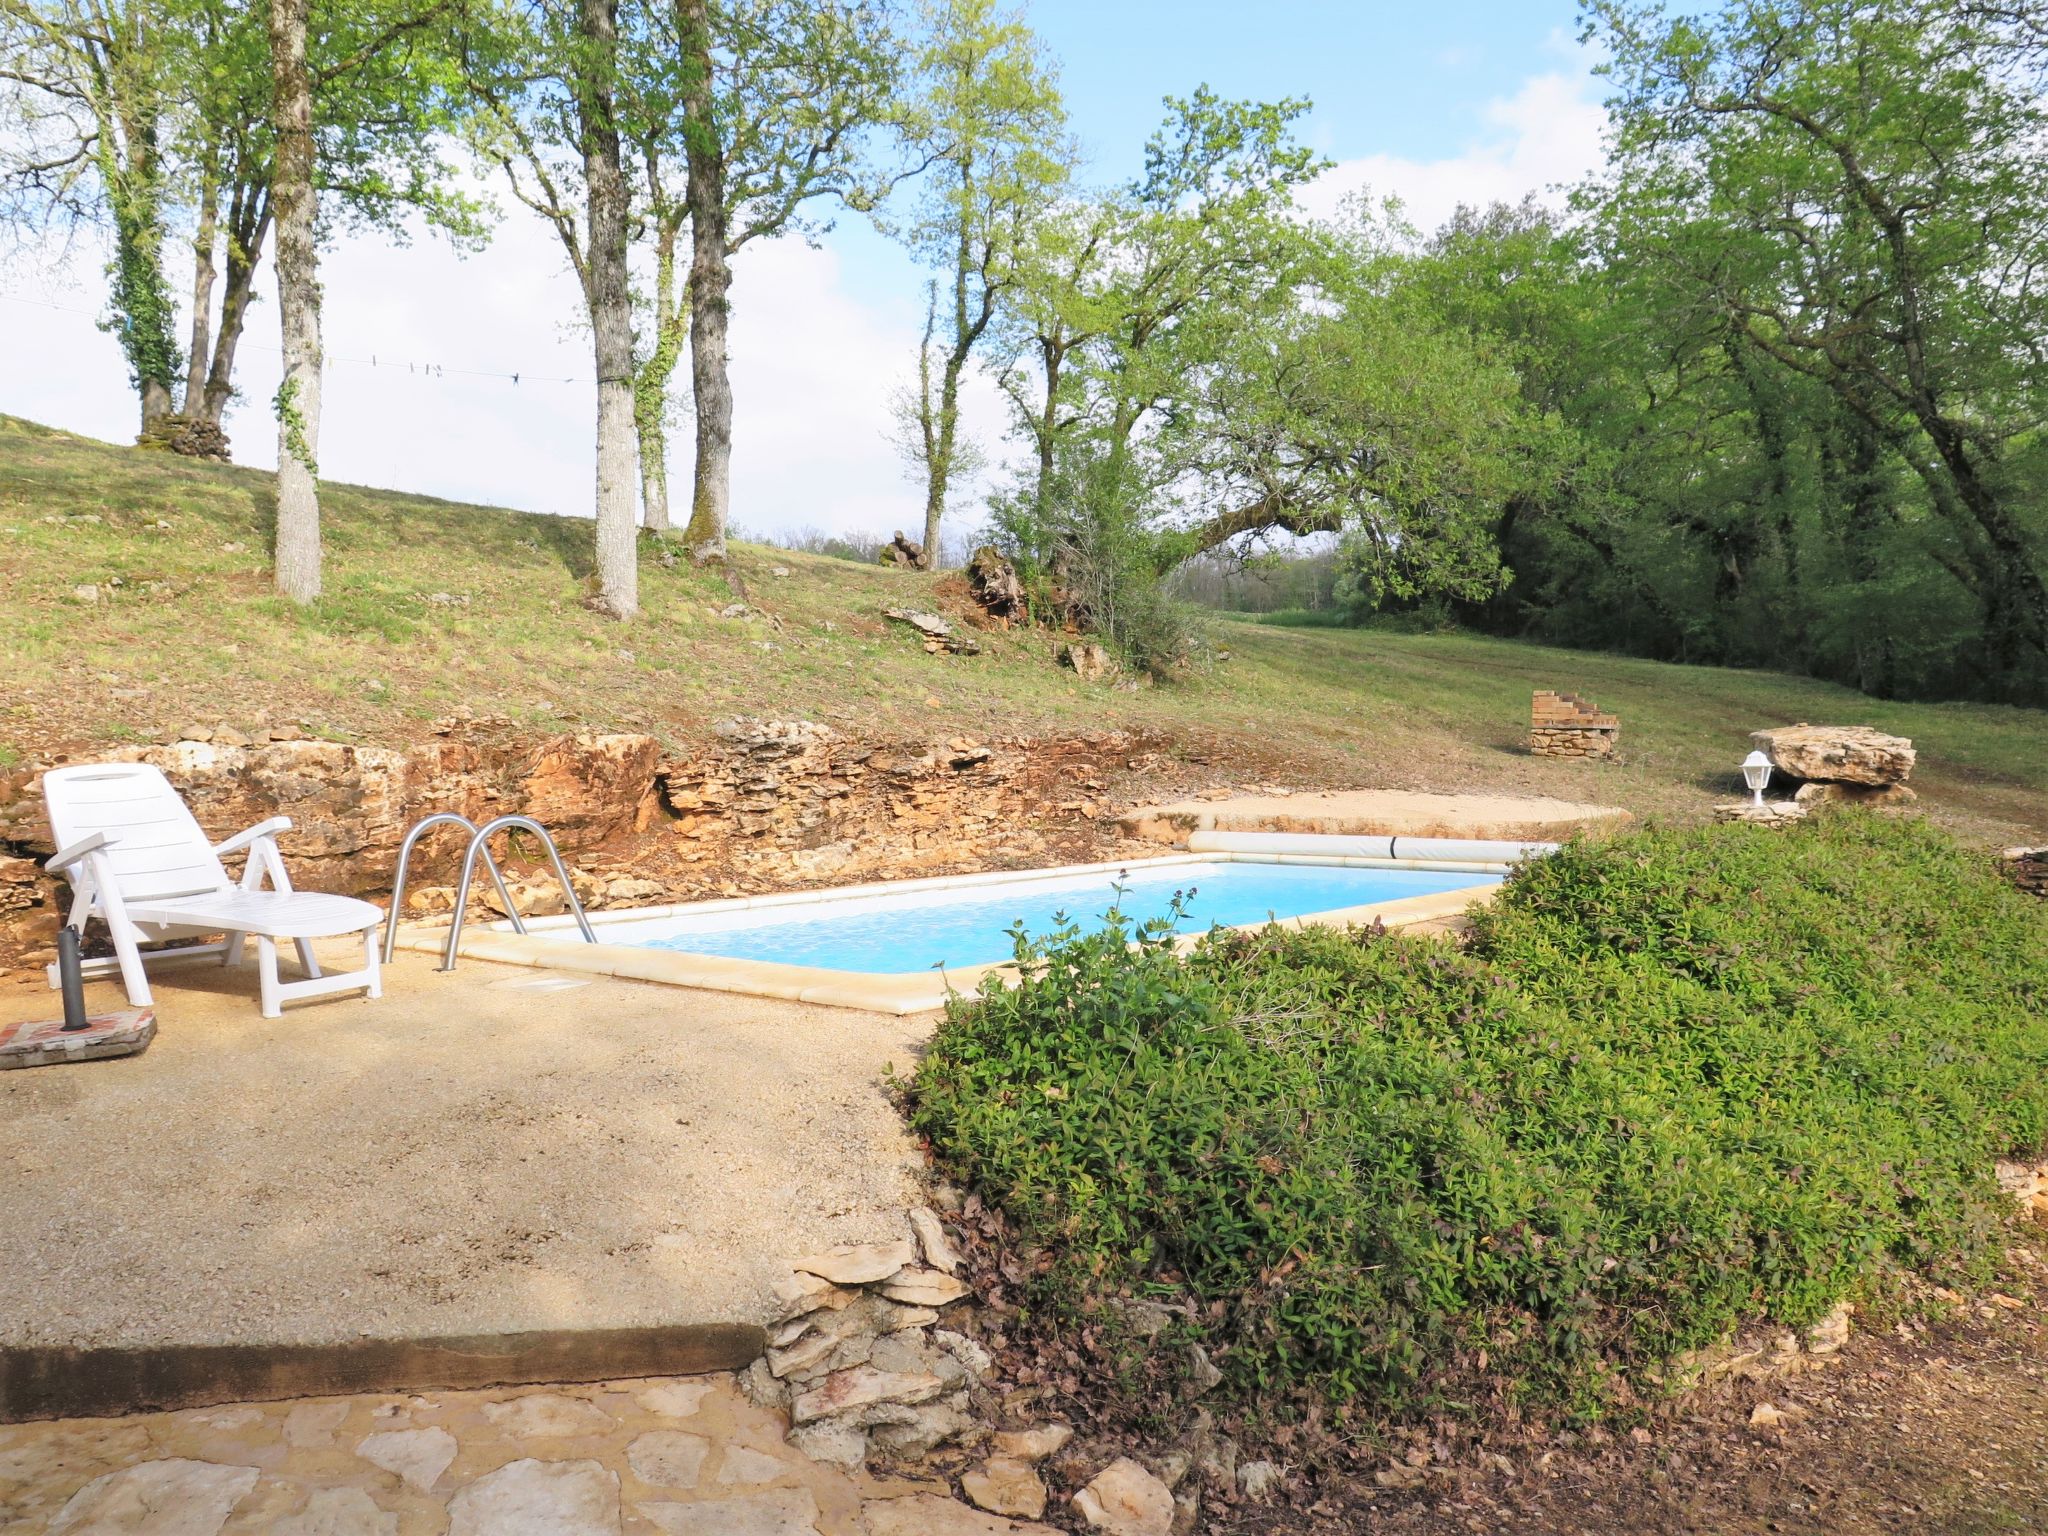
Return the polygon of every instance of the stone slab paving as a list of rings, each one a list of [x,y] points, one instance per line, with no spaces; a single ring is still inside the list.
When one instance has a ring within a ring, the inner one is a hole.
[[[811,1461],[786,1445],[784,1420],[743,1398],[728,1375],[547,1387],[248,1403],[108,1419],[76,1419],[0,1426],[0,1536],[663,1536],[1055,1536],[1049,1529],[984,1515],[954,1501],[937,1485],[852,1475]]]

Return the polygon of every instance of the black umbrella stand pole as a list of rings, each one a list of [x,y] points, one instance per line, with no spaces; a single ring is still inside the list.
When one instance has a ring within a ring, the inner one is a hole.
[[[77,929],[68,924],[60,928],[58,939],[58,966],[64,1018],[63,1031],[67,1033],[82,1032],[90,1027],[84,996],[80,955],[80,936]]]

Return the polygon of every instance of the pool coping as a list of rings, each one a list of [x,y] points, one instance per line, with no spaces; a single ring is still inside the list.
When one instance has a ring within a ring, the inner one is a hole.
[[[599,975],[902,1016],[940,1009],[951,995],[971,993],[991,974],[1012,981],[1019,974],[1015,962],[1003,961],[904,974],[854,972],[551,936],[557,932],[575,933],[573,917],[530,918],[526,935],[514,933],[506,922],[464,929],[457,957]],[[1039,876],[1052,877],[1223,863],[1273,863],[1396,869],[1427,869],[1492,877],[1506,872],[1507,866],[1472,862],[1440,863],[1339,855],[1251,854],[1218,851],[1064,866],[1049,870],[1007,870],[598,911],[591,919],[600,932],[606,922],[786,906],[916,890],[963,889]],[[1230,927],[1226,931],[1257,931],[1273,924],[1286,928],[1382,925],[1395,930],[1451,920],[1492,898],[1497,882]],[[398,947],[441,954],[447,945],[446,925],[404,924],[397,930]],[[1200,942],[1207,930],[1175,940],[1183,953]]]

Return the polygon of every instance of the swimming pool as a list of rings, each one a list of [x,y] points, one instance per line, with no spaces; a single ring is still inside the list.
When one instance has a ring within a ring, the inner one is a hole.
[[[1122,911],[1134,922],[1166,915],[1175,892],[1189,892],[1179,930],[1189,944],[1213,926],[1386,924],[1390,928],[1448,920],[1489,895],[1508,870],[1503,844],[1439,844],[1452,858],[1395,857],[1387,839],[1269,837],[1259,834],[1201,834],[1317,851],[1214,851],[1037,871],[988,873],[590,913],[598,943],[581,942],[570,917],[529,919],[526,935],[502,923],[464,928],[460,956],[901,1014],[939,1007],[950,992],[971,990],[990,973],[1007,974],[1015,922],[1040,935],[1066,915],[1083,928],[1098,929],[1122,886]],[[440,949],[447,931],[407,927],[397,941],[405,948]]]
[[[606,926],[609,941],[674,951],[873,974],[902,975],[1006,961],[1013,956],[1010,928],[1018,922],[1039,936],[1069,917],[1084,931],[1099,930],[1114,905],[1132,924],[1168,917],[1174,896],[1185,895],[1179,932],[1193,933],[1467,888],[1476,882],[1470,873],[1312,865],[1207,862],[1164,869],[1094,871],[1082,876],[1020,878],[982,891],[951,889],[909,891],[838,900],[796,917],[774,909],[680,915]]]

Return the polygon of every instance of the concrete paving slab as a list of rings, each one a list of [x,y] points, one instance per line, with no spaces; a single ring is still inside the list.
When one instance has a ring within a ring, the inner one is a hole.
[[[1348,791],[1185,800],[1128,811],[1118,821],[1124,834],[1170,844],[1182,843],[1190,832],[1207,830],[1352,835],[1383,835],[1517,841],[1556,841],[1584,829],[1626,824],[1632,816],[1623,808],[1542,797],[1429,793],[1387,790]]]

